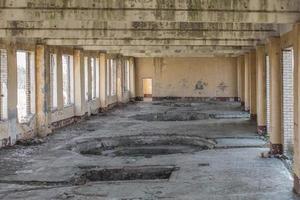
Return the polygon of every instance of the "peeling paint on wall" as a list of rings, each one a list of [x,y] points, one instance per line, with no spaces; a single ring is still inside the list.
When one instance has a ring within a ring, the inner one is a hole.
[[[216,87],[219,87],[217,88],[223,92],[225,92],[228,87],[224,82],[222,82]]]
[[[217,58],[163,58],[163,67],[159,67],[158,58],[137,58],[137,88],[141,88],[137,92],[137,96],[143,96],[142,86],[142,78],[149,77],[153,77],[153,97],[168,97],[172,96],[177,97],[236,97],[236,79],[237,75],[236,70],[237,68],[236,63],[236,58],[231,58],[219,57]],[[222,92],[218,87],[222,81],[227,84],[225,92]],[[220,63],[222,63],[222,73],[214,73],[220,71]]]
[[[196,83],[195,88],[195,90],[204,90],[208,85],[209,84],[201,80],[200,80]]]

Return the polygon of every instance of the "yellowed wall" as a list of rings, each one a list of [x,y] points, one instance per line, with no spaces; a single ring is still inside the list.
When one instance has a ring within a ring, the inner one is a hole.
[[[143,97],[143,78],[153,78],[153,96],[156,97],[231,97],[237,97],[237,58],[215,57],[217,58],[136,58],[136,82],[137,96]]]

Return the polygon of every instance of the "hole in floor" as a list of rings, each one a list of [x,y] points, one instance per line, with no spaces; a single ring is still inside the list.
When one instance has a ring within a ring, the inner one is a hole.
[[[183,153],[191,153],[203,150],[210,149],[214,148],[216,144],[215,141],[195,136],[177,135],[137,135],[133,136],[125,136],[115,137],[103,138],[99,141],[92,139],[79,144],[75,144],[69,149],[85,155],[110,156],[110,157],[123,156],[133,157],[138,156],[142,156],[149,157],[157,155],[163,155]]]
[[[184,121],[203,120],[208,119],[210,118],[209,114],[203,113],[191,112],[179,111],[177,112],[171,112],[157,113],[141,114],[133,116],[133,118],[137,120],[148,121]]]
[[[112,150],[103,150],[100,148],[91,149],[87,151],[83,151],[81,152],[82,154],[91,155],[99,155],[115,157],[118,156],[129,156],[133,157],[138,156],[142,156],[149,157],[157,155],[167,155],[172,154],[187,153],[191,153],[207,149],[209,148],[203,146],[199,147],[194,146],[174,145],[143,145],[145,146],[127,147],[118,147]]]
[[[82,185],[88,182],[92,182],[115,181],[121,181],[144,180],[168,180],[174,171],[180,169],[173,166],[142,166],[138,167],[134,167],[112,168],[97,168],[84,169],[80,174],[76,174],[73,181],[75,185]]]
[[[154,105],[165,106],[174,107],[192,107],[193,104],[188,102],[187,103],[179,102],[155,102],[151,104]]]

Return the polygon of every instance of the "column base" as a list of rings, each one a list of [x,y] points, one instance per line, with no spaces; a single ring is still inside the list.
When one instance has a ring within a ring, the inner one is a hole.
[[[241,101],[240,104],[241,102],[241,106],[242,110],[245,110],[245,102]]]
[[[243,111],[248,112],[250,112],[250,108],[249,107],[245,107],[244,105],[243,109],[244,107]]]
[[[37,130],[37,136],[42,138],[45,137],[46,137],[52,133],[52,128],[51,130],[50,126],[41,126],[43,127],[39,127]]]
[[[294,183],[293,190],[295,194],[300,195],[300,181],[299,177],[295,174],[294,175]]]
[[[272,144],[270,141],[270,154],[273,155],[282,155],[283,153],[283,145],[281,144]]]
[[[250,116],[251,120],[252,120],[256,121],[257,119],[257,115],[255,114],[250,114]]]
[[[257,133],[262,136],[266,135],[267,133],[267,126],[258,126],[257,129]]]

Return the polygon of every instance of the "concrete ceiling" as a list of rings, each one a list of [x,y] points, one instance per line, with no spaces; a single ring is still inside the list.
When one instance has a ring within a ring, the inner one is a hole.
[[[42,41],[50,45],[72,46],[92,50],[97,50],[124,54],[130,56],[194,56],[229,55],[237,55],[246,51],[265,41],[269,36],[278,36],[282,26],[289,26],[300,19],[300,0],[46,0],[6,0],[0,2],[0,37],[10,39],[35,40]]]

